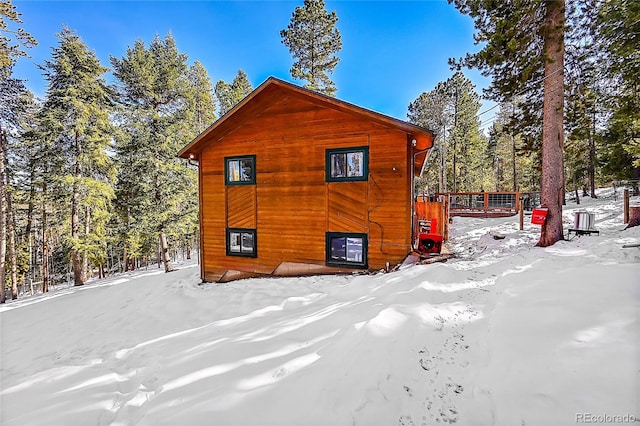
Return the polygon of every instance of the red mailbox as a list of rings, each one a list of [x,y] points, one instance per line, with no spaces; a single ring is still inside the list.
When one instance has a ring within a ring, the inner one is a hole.
[[[548,210],[547,208],[534,208],[532,212],[531,221],[532,224],[542,225],[545,223]]]

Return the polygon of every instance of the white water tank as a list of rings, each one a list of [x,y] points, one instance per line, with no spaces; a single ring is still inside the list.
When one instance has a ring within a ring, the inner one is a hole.
[[[589,231],[595,230],[595,214],[587,212],[574,212],[574,230]]]

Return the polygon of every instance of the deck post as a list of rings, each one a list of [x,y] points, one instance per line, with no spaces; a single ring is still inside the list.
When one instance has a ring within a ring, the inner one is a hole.
[[[629,223],[629,202],[630,198],[629,191],[628,189],[624,189],[623,204],[623,216],[624,222],[625,224]]]
[[[518,203],[519,207],[518,206],[519,214],[519,230],[522,231],[524,227],[524,212],[523,203],[521,202]]]

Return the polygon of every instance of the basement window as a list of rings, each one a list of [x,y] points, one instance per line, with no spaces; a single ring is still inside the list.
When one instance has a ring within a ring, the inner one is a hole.
[[[326,149],[326,182],[357,181],[368,181],[368,161],[369,147],[360,147],[333,149]]]
[[[256,182],[255,166],[256,162],[256,155],[249,155],[247,156],[225,157],[225,185],[254,185]]]
[[[226,234],[226,254],[229,256],[257,257],[257,247],[256,230],[254,229],[238,228],[228,228]]]
[[[356,233],[344,233],[326,232],[326,263],[330,266],[342,266],[358,268],[366,268],[368,260],[367,255],[368,240],[366,234]]]

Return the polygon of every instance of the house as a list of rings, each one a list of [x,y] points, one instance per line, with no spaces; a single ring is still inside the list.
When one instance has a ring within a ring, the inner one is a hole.
[[[202,281],[219,282],[254,276],[279,276],[376,270],[400,263],[413,248],[413,179],[420,174],[434,140],[434,134],[425,129],[271,77],[178,153],[180,157],[199,161],[199,179],[201,274]]]

